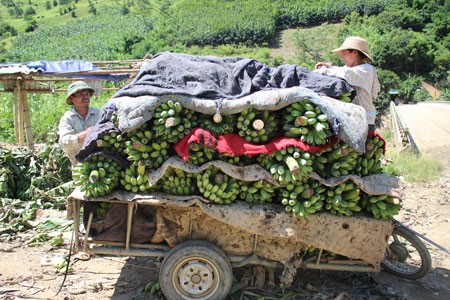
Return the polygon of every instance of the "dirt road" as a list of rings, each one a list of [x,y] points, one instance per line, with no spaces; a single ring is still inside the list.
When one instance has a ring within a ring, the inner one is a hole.
[[[396,106],[396,110],[405,123],[419,149],[422,154],[435,157],[442,161],[447,168],[450,167],[450,103],[438,102],[420,102],[416,104],[409,104]]]

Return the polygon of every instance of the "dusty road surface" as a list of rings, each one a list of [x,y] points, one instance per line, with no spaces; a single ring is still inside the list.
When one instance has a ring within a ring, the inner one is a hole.
[[[416,104],[407,104],[396,106],[396,110],[405,123],[412,135],[414,140],[422,154],[436,157],[446,165],[446,167],[450,167],[450,103],[438,102],[420,102]]]
[[[17,236],[14,240],[2,242],[0,246],[0,300],[23,299],[94,300],[121,300],[144,299],[155,300],[161,298],[144,290],[147,285],[158,280],[158,270],[161,260],[150,258],[132,258],[126,257],[96,256],[84,261],[82,256],[72,257],[71,264],[72,272],[68,275],[60,293],[55,295],[62,284],[63,276],[57,273],[55,267],[68,253],[71,233],[66,232],[63,246],[54,248],[46,244],[39,247],[28,247],[26,243],[34,233],[28,232]],[[408,124],[422,152],[438,157],[447,167],[442,177],[433,183],[423,184],[404,184],[405,188],[404,207],[397,219],[410,226],[415,230],[448,249],[450,248],[450,172],[448,156],[448,131],[449,109],[445,106],[420,104],[399,106],[399,110],[406,112],[415,111],[415,116],[408,117],[404,114],[405,120],[420,120]],[[450,255],[430,244],[426,243],[433,260],[433,270],[422,279],[415,281],[404,279],[385,272],[375,273],[360,273],[308,270],[299,270],[290,291],[300,295],[293,299],[359,299],[376,300],[380,299],[411,300],[435,300],[450,299]],[[251,288],[246,290],[248,299],[257,299],[257,295],[272,294],[277,295],[267,299],[281,299],[282,295],[280,288],[269,286],[265,291],[257,290]],[[64,218],[66,212],[46,211],[42,218],[48,213],[56,217]],[[236,274],[237,283],[245,277],[241,276],[245,269],[237,269]]]

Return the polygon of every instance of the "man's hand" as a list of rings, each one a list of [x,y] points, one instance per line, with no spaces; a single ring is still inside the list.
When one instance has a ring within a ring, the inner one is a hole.
[[[86,137],[90,131],[92,127],[87,128],[86,130],[79,133],[78,132],[77,138],[78,136],[78,141],[81,142],[83,142]]]

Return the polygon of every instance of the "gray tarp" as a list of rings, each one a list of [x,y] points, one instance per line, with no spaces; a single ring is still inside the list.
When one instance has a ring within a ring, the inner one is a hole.
[[[159,96],[170,94],[178,94],[210,99],[237,99],[260,90],[287,88],[297,86],[308,88],[319,94],[337,98],[343,93],[352,92],[353,88],[343,80],[338,78],[319,74],[305,68],[295,65],[284,65],[276,67],[270,67],[254,59],[235,57],[197,56],[186,54],[165,52],[155,55],[148,63],[143,66],[138,74],[131,83],[116,93],[112,98],[126,96],[135,97],[147,95]]]

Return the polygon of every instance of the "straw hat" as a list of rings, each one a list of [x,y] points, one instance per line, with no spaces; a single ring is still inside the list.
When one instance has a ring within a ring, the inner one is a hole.
[[[71,84],[70,84],[68,88],[68,92],[66,100],[66,103],[69,105],[73,105],[72,101],[71,101],[70,97],[78,91],[88,89],[86,90],[90,90],[91,96],[94,94],[95,90],[95,89],[85,82],[83,81],[76,81]]]
[[[357,50],[363,53],[369,60],[373,62],[373,60],[370,54],[368,42],[364,39],[356,36],[351,36],[347,38],[346,38],[342,45],[338,48],[331,51],[337,55],[340,55],[337,53],[343,50]]]

